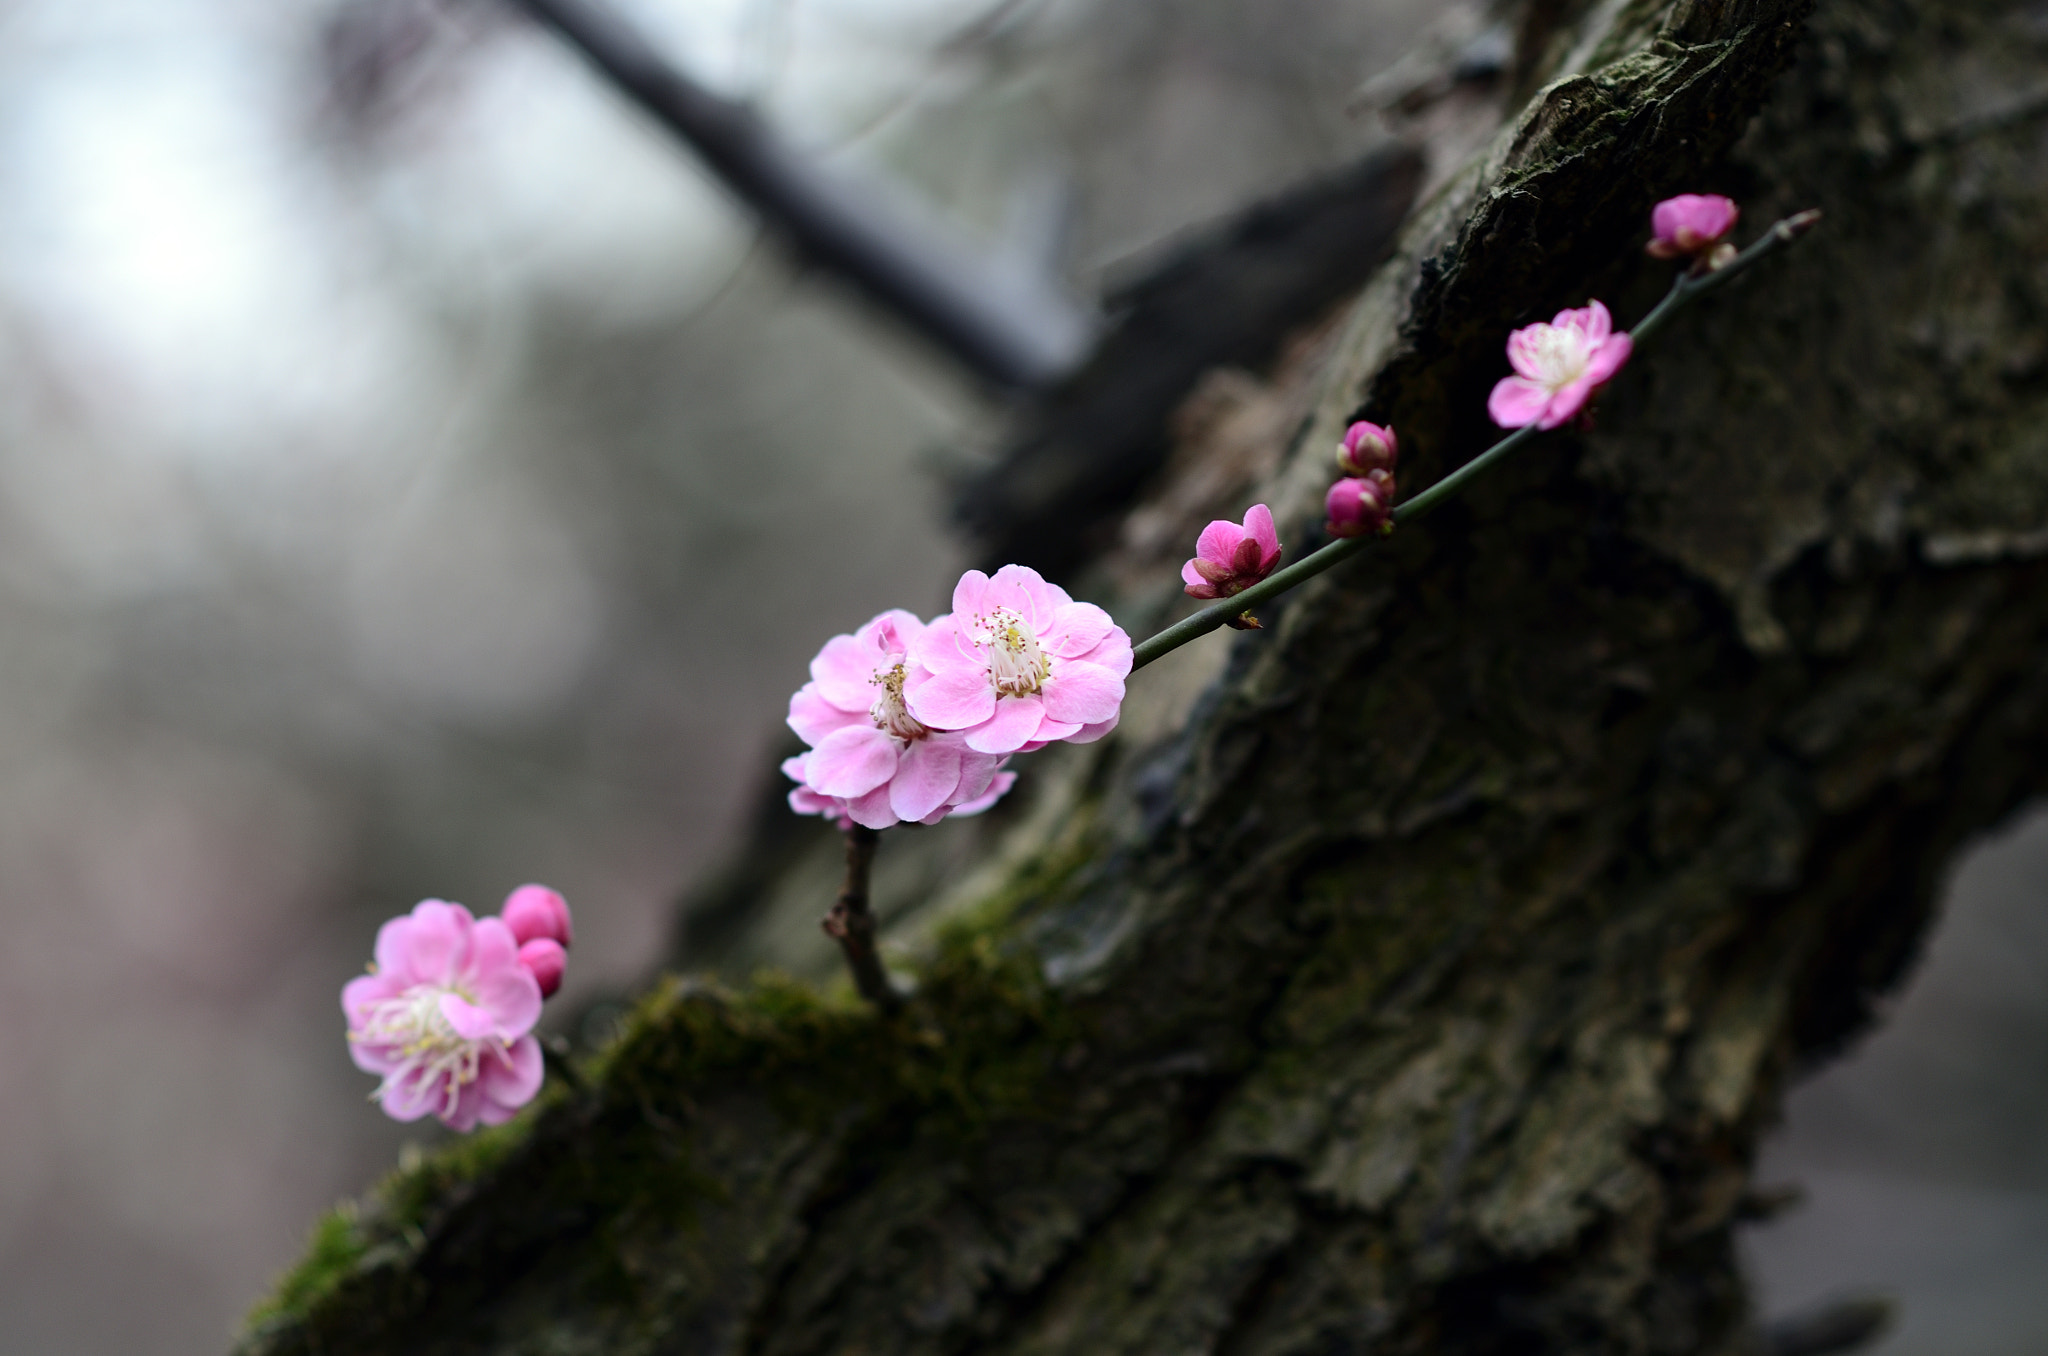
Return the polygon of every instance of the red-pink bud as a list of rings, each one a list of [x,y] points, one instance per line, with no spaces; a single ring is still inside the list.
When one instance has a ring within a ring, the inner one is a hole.
[[[1740,210],[1733,201],[1720,195],[1683,194],[1658,203],[1653,210],[1653,238],[1645,248],[1653,258],[1672,259],[1710,255],[1736,225]]]
[[[1379,470],[1391,475],[1397,467],[1398,443],[1394,429],[1359,420],[1350,426],[1344,436],[1337,454],[1338,467],[1347,476],[1362,477]]]
[[[536,938],[550,938],[566,950],[572,943],[572,927],[569,909],[563,897],[556,891],[537,884],[528,884],[517,888],[508,896],[501,910],[501,916],[519,942],[525,943]]]
[[[1331,486],[1326,499],[1326,530],[1330,536],[1344,538],[1361,536],[1380,531],[1387,524],[1394,488],[1392,477],[1383,471],[1375,471],[1364,477],[1341,479]]]
[[[551,938],[539,937],[522,943],[517,954],[519,963],[533,975],[539,986],[543,998],[551,997],[561,986],[566,967],[566,953],[561,945]]]

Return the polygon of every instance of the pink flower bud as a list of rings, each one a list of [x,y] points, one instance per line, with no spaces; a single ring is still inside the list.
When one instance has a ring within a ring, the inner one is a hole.
[[[1671,259],[1709,255],[1735,227],[1740,210],[1732,200],[1718,195],[1683,194],[1661,202],[1653,209],[1653,237],[1645,251],[1654,258]]]
[[[538,984],[543,998],[551,997],[561,986],[566,967],[566,953],[559,943],[548,937],[537,937],[522,944],[517,953],[518,962],[532,975]]]
[[[1362,477],[1376,470],[1392,474],[1396,468],[1398,444],[1394,429],[1359,420],[1351,425],[1344,436],[1337,455],[1339,469],[1344,475]]]
[[[1262,504],[1251,507],[1241,526],[1224,519],[1211,522],[1199,536],[1196,556],[1185,562],[1182,572],[1186,593],[1196,598],[1211,599],[1232,596],[1267,577],[1277,565],[1282,551],[1269,507]]]
[[[1326,499],[1326,531],[1333,537],[1348,538],[1379,532],[1388,522],[1394,487],[1393,478],[1383,471],[1375,471],[1364,477],[1341,479],[1331,486]]]
[[[563,897],[556,891],[537,884],[528,884],[517,888],[505,900],[500,915],[518,941],[523,944],[537,938],[550,938],[566,950],[572,943],[572,927],[569,909]]]

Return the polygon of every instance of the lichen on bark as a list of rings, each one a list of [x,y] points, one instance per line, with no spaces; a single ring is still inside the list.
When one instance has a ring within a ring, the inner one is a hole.
[[[1542,442],[1461,500],[1270,610],[1266,631],[1175,658],[1138,678],[1124,732],[1048,772],[1058,801],[1015,827],[990,904],[927,947],[918,1002],[896,1020],[784,983],[737,993],[673,983],[650,997],[585,1094],[562,1095],[467,1164],[428,1163],[322,1234],[315,1258],[244,1344],[255,1353],[1253,1353],[1740,1352],[1750,1333],[1729,1236],[1756,1139],[1788,1074],[1853,1035],[1910,959],[1951,854],[2033,792],[2048,730],[2047,176],[2031,129],[1977,116],[2033,79],[2025,15],[1991,3],[1696,3],[1556,6],[1525,30],[1542,86],[1475,163],[1445,180],[1322,356],[1322,383],[1267,490],[1297,543],[1309,533],[1337,427],[1358,411],[1402,429],[1405,481],[1422,485],[1484,446],[1483,404],[1506,328],[1600,294],[1625,318],[1645,311],[1668,275],[1634,255],[1649,203],[1682,187],[1733,192],[1752,221],[1819,204],[1828,222],[1798,254],[1696,309],[1622,374],[1591,432]],[[1117,615],[1160,613],[1172,598],[1170,547],[1130,547],[1093,579],[1130,582]]]

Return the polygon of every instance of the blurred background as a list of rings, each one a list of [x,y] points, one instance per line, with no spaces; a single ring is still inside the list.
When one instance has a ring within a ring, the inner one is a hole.
[[[631,987],[666,946],[674,901],[716,859],[772,767],[782,707],[820,638],[894,604],[935,608],[964,554],[943,526],[938,473],[990,443],[1001,401],[827,279],[795,272],[721,187],[553,37],[496,0],[14,0],[0,7],[0,756],[0,1182],[0,1353],[217,1353],[322,1208],[370,1183],[422,1129],[388,1123],[344,1053],[337,999],[384,917],[436,895],[486,911],[526,879],[562,888],[578,916],[567,1006]],[[682,66],[846,170],[907,186],[990,253],[1041,270],[1084,300],[1125,260],[1249,198],[1355,157],[1385,134],[1345,108],[1358,81],[1393,66],[1447,11],[1412,0],[614,0]],[[2048,820],[2031,820],[1966,863],[1933,954],[1890,1027],[1796,1097],[1764,1177],[1804,1182],[1809,1202],[1749,1240],[1769,1308],[1873,1288],[1905,1300],[1889,1353],[2033,1353],[2047,1335],[2048,1081]]]

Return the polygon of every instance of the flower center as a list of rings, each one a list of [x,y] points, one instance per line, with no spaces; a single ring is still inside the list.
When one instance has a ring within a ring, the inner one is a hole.
[[[1022,696],[1037,692],[1049,675],[1050,663],[1030,625],[1009,608],[997,608],[991,614],[977,617],[973,639],[985,656],[992,684],[1000,695]]]
[[[360,1032],[350,1032],[350,1040],[395,1048],[402,1065],[372,1097],[381,1097],[387,1084],[415,1080],[443,1085],[445,1109],[452,1114],[461,1087],[478,1079],[481,1054],[486,1042],[469,1040],[458,1035],[441,1009],[440,999],[451,992],[469,1002],[469,996],[451,987],[423,983],[375,1004]]]
[[[877,727],[898,738],[911,742],[926,737],[929,729],[909,714],[904,698],[905,664],[899,660],[891,669],[876,672],[872,680],[880,693],[871,707],[870,714]]]
[[[1564,387],[1583,375],[1591,358],[1580,333],[1566,327],[1547,326],[1536,335],[1531,360],[1540,374],[1537,380],[1553,390]]]

